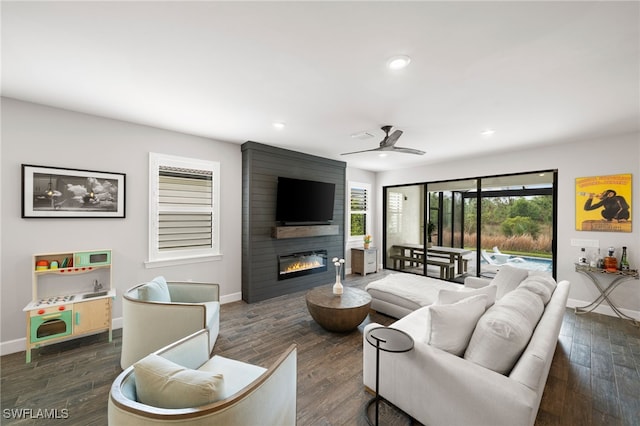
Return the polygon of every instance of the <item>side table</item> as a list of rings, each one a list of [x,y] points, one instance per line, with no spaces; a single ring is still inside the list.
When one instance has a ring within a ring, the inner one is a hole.
[[[407,352],[413,349],[414,345],[413,338],[403,331],[394,328],[384,327],[377,327],[369,330],[366,335],[367,342],[376,348],[376,382],[375,397],[368,402],[365,407],[365,417],[369,425],[372,425],[368,414],[370,406],[375,402],[376,406],[375,415],[375,425],[378,426],[379,422],[379,403],[382,398],[379,391],[379,355],[380,351],[396,353]]]
[[[351,261],[352,273],[358,273],[364,277],[368,273],[377,273],[377,248],[351,248]]]
[[[605,300],[609,306],[619,318],[630,320],[636,326],[640,325],[635,319],[621,312],[617,306],[610,300],[609,296],[622,282],[633,279],[639,280],[639,275],[638,270],[620,271],[611,272],[604,269],[596,268],[585,265],[575,264],[575,270],[580,273],[588,277],[601,294],[596,299],[588,305],[580,307],[575,307],[576,314],[581,314],[593,311],[598,306]],[[607,286],[599,279],[604,276],[614,276],[613,280],[611,280]]]

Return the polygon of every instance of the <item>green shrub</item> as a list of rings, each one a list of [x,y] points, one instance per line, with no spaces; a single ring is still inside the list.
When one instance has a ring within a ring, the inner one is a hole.
[[[517,216],[506,219],[502,224],[501,229],[504,235],[508,236],[523,235],[527,234],[533,236],[534,240],[536,238],[540,230],[539,225],[533,220],[529,217]]]

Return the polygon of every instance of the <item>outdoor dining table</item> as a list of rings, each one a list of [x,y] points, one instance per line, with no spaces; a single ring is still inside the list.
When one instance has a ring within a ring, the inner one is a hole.
[[[451,263],[455,263],[458,275],[466,272],[467,266],[467,262],[463,259],[463,257],[472,253],[470,250],[459,248],[440,246],[432,246],[427,248],[427,254],[431,253],[444,255],[448,255]],[[425,248],[423,244],[405,243],[400,244],[394,244],[393,248],[401,250],[408,250],[410,254],[409,257],[414,257],[416,253],[424,252]]]

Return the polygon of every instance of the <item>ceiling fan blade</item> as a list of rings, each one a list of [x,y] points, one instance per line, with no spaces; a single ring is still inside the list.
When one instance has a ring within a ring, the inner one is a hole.
[[[375,149],[364,150],[352,152],[343,153],[340,155],[347,155],[360,153],[376,151],[380,151],[383,149],[379,148],[375,148]]]
[[[380,144],[380,147],[388,147],[392,146],[396,143],[398,139],[403,133],[401,130],[396,130],[391,134],[386,137],[385,138]]]
[[[405,153],[420,155],[423,155],[427,152],[411,148],[397,147],[393,147],[393,151],[395,151]]]

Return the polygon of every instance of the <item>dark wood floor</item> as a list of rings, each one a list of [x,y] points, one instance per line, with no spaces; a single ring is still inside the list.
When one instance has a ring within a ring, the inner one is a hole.
[[[371,396],[362,389],[362,327],[349,334],[334,334],[321,329],[307,313],[303,292],[248,305],[243,302],[224,304],[221,309],[221,331],[214,350],[218,354],[267,367],[292,341],[298,345],[298,425],[366,425],[362,409]],[[640,425],[640,330],[626,321],[597,314],[576,315],[568,308],[538,417],[535,425]],[[32,363],[25,364],[24,352],[0,357],[1,379],[0,385],[2,414],[0,424],[25,425],[105,425],[107,421],[106,403],[111,383],[120,372],[119,363],[121,336],[120,330],[115,330],[113,342],[109,343],[105,333],[34,350]],[[360,287],[386,273],[380,272],[366,277],[348,276],[344,285]],[[384,408],[381,414],[384,425],[407,424],[404,418]],[[57,414],[64,419],[12,419],[17,412],[33,417],[46,414]],[[373,312],[364,323],[374,321],[387,326],[395,320]]]

